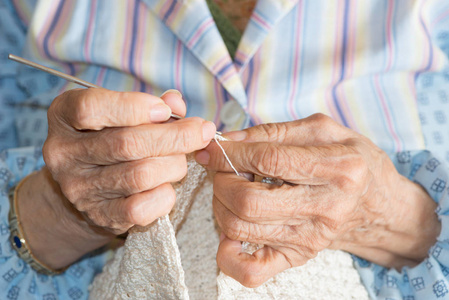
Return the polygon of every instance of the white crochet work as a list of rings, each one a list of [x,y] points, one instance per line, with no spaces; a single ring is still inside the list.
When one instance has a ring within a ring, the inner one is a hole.
[[[105,267],[105,271],[95,279],[94,286],[90,294],[90,299],[148,299],[153,297],[153,299],[189,299],[187,289],[184,283],[184,272],[181,265],[180,255],[177,246],[173,228],[167,216],[157,220],[147,227],[135,227],[132,231],[132,238],[128,238],[124,246],[124,250],[117,252],[112,262]]]
[[[197,164],[191,156],[188,160],[188,175],[181,182],[173,185],[177,196],[177,201],[173,210],[170,215],[172,221],[166,216],[158,219],[151,224],[145,227],[136,226],[130,229],[128,237],[122,250],[116,252],[113,260],[105,266],[103,273],[96,277],[90,290],[90,299],[190,299],[184,281],[184,271],[182,267],[180,255],[176,240],[174,228],[178,228],[189,210],[196,190],[204,180],[206,173],[203,167]]]
[[[206,175],[206,171],[189,156],[188,163],[188,174],[182,182],[175,185],[177,196],[177,203],[170,217],[174,225],[165,218],[161,218],[147,227],[132,228],[124,246],[115,253],[115,257],[106,265],[102,273],[95,278],[90,290],[90,299],[190,299],[238,299],[348,299],[369,300],[368,296],[353,265],[349,254],[339,251],[326,250],[303,266],[284,271],[256,289],[247,289],[225,274],[220,274],[215,261],[215,257],[219,242],[219,231],[213,218],[212,205],[212,177]]]
[[[287,270],[277,275],[259,287],[254,289],[246,288],[233,279],[221,273],[218,277],[217,281],[218,285],[218,299],[222,300],[233,299],[258,300],[273,299],[296,299],[319,300],[347,300],[352,299],[356,300],[369,299],[366,289],[360,283],[359,275],[353,266],[352,259],[347,253],[341,251],[323,250],[315,259],[311,260],[305,265]]]

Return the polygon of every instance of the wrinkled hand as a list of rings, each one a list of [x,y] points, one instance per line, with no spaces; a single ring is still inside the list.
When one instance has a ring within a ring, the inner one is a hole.
[[[216,144],[212,143],[196,155],[197,161],[217,172],[214,179],[214,197],[213,202],[216,219],[224,234],[217,253],[217,262],[222,271],[249,287],[258,286],[274,275],[288,268],[302,265],[326,248],[345,250],[382,265],[396,267],[415,264],[427,256],[427,251],[436,240],[440,225],[434,212],[436,204],[421,187],[398,174],[389,157],[368,139],[338,124],[324,115],[318,114],[305,119],[287,123],[261,125],[239,132],[230,133],[226,136],[235,142],[223,142],[222,144],[234,165],[239,172],[283,179],[286,183],[281,186],[252,181],[235,175]],[[252,255],[242,252],[240,240],[266,245]]]
[[[56,98],[48,111],[49,133],[43,149],[44,158],[47,166],[65,196],[84,217],[91,224],[115,234],[126,232],[133,225],[147,225],[160,216],[169,213],[175,201],[175,193],[170,183],[184,178],[187,168],[185,154],[205,147],[213,137],[216,130],[214,124],[199,118],[189,118],[170,123],[161,123],[168,120],[172,110],[179,115],[185,115],[186,108],[180,96],[175,93],[167,93],[161,98],[142,93],[123,93],[100,89],[80,89],[67,92]]]

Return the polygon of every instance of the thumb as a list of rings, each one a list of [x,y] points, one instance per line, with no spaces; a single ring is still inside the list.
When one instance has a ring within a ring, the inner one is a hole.
[[[183,100],[182,94],[177,90],[173,89],[166,90],[160,97],[171,109],[173,113],[184,118],[186,114],[186,105],[184,101]]]

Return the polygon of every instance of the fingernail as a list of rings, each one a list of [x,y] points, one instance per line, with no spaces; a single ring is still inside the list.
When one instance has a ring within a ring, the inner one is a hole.
[[[152,107],[150,113],[150,118],[152,122],[160,122],[168,120],[170,116],[171,112],[171,110],[169,106],[165,104],[161,103]]]
[[[245,140],[247,136],[247,132],[245,131],[236,131],[232,132],[229,132],[223,135],[223,136],[232,141],[241,141]]]
[[[203,140],[204,142],[208,142],[214,137],[216,132],[216,128],[215,124],[209,121],[207,121],[202,124],[202,132]]]
[[[174,89],[170,89],[166,91],[159,97],[162,97],[167,94],[169,93],[173,93],[177,95],[182,98],[182,95],[178,90]]]
[[[195,158],[198,163],[202,165],[207,165],[209,162],[210,158],[210,154],[205,150],[201,150],[196,153]]]
[[[221,231],[220,238],[220,242],[222,242],[225,238],[226,237],[224,233],[222,232]]]

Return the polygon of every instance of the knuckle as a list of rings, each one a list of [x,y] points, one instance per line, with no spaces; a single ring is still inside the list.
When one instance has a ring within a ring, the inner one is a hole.
[[[335,130],[339,125],[330,117],[324,114],[320,113],[316,113],[305,119],[306,123],[314,134],[323,134],[322,130],[328,131],[328,133],[333,132],[335,132]],[[341,132],[338,133],[341,134]]]
[[[87,209],[82,205],[84,205],[82,201],[79,201],[81,197],[80,187],[81,185],[78,179],[71,178],[68,180],[64,178],[59,183],[61,190],[66,198],[80,211],[84,211]]]
[[[60,114],[59,107],[61,105],[59,105],[65,95],[63,94],[61,94],[54,99],[47,111],[47,117],[49,125],[49,129],[51,129],[54,122],[58,119],[58,115]]]
[[[72,98],[76,98],[77,97],[75,96],[85,89],[71,89],[73,90],[68,90],[64,92],[56,97],[55,98],[50,105],[47,111],[47,115],[49,119],[49,121],[59,119],[60,116],[63,111],[63,109],[69,100],[70,102]]]
[[[331,125],[335,123],[332,118],[322,113],[315,113],[308,118],[310,122],[314,125],[325,125],[323,126]]]
[[[143,224],[146,216],[145,215],[139,205],[134,201],[127,201],[125,205],[124,206],[124,212],[125,220],[122,221],[132,224],[142,225],[146,225],[147,224]]]
[[[190,134],[190,130],[193,126],[189,124],[185,125],[187,126],[180,126],[176,127],[175,134],[176,138],[173,142],[175,143],[176,147],[180,153],[185,153],[189,152],[189,149],[191,149],[192,142]],[[171,143],[172,141],[167,140],[165,144],[166,144],[164,148],[172,147],[173,146],[167,143],[167,142]]]
[[[261,175],[267,175],[278,178],[282,178],[286,168],[288,168],[287,162],[281,152],[281,148],[271,144],[267,144],[260,152],[258,159],[255,166],[256,170],[260,172]]]
[[[105,213],[104,212],[101,208],[97,207],[96,203],[90,200],[92,199],[88,198],[81,198],[80,196],[80,198],[77,202],[73,203],[73,204],[77,210],[88,215],[97,216],[97,219],[101,217],[105,217]],[[90,218],[94,221],[96,220],[95,218]]]
[[[51,172],[54,172],[58,170],[63,160],[61,156],[62,156],[63,153],[61,153],[60,148],[57,142],[52,139],[48,138],[45,142],[42,150],[43,158],[47,166]]]
[[[272,164],[277,162],[277,158],[275,157],[276,153],[270,145],[267,145],[261,150],[255,165],[256,169],[260,174],[274,176],[274,175],[270,173],[272,172],[273,168]]]
[[[356,153],[346,159],[342,161],[340,167],[343,172],[339,173],[343,175],[339,179],[338,185],[345,191],[349,192],[353,192],[359,190],[363,184],[368,172],[368,166],[364,158],[360,154]]]
[[[185,152],[189,152],[195,150],[199,145],[202,146],[203,144],[202,139],[197,137],[202,137],[202,131],[201,127],[203,122],[201,118],[195,117],[189,119],[189,121],[185,124],[176,128],[178,128],[177,136],[177,140],[179,143],[179,148]]]
[[[115,152],[119,159],[128,160],[133,160],[138,158],[138,153],[144,153],[144,147],[137,136],[130,130],[126,129],[122,129],[115,132],[112,141],[113,144],[111,149],[115,149],[114,154]]]
[[[258,197],[253,191],[249,190],[243,190],[236,195],[236,203],[239,203],[236,207],[236,212],[239,217],[245,220],[252,220],[258,217],[262,214],[261,212],[262,208],[259,204]]]
[[[280,143],[282,143],[287,135],[288,130],[287,125],[286,123],[269,123],[267,124],[263,124],[256,127],[264,136],[266,136],[269,141],[276,141]]]
[[[151,175],[151,171],[149,169],[146,165],[139,165],[133,167],[129,169],[127,178],[126,179],[125,185],[128,191],[129,192],[133,194],[133,193],[140,192],[146,190],[146,187],[151,183],[153,179]]]
[[[90,89],[86,89],[78,93],[77,97],[71,98],[73,102],[73,114],[72,118],[73,122],[73,126],[78,129],[99,129],[96,121],[95,114],[96,110],[94,106],[95,100],[94,102],[92,98],[96,97],[94,92]]]

